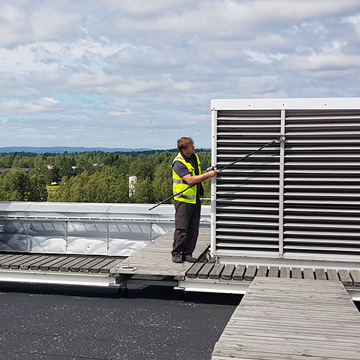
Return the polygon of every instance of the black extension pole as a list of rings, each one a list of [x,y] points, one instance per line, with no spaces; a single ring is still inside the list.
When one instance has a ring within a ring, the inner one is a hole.
[[[166,199],[162,201],[150,208],[149,207],[149,211],[150,211],[162,204],[175,197],[176,196],[180,195],[181,194],[189,189],[195,185],[198,185],[194,183],[195,184],[190,185],[185,189],[180,192],[179,192],[175,194],[174,194]]]
[[[282,142],[285,141],[285,137],[283,136],[279,136],[278,138],[264,145],[250,153],[232,162],[224,166],[220,169],[217,170],[219,171],[223,171],[223,170],[232,166],[238,162],[239,162],[249,157],[267,147],[278,142]],[[209,168],[209,170],[216,170],[217,168],[216,164],[214,167]]]
[[[260,151],[266,147],[276,143],[279,142],[284,142],[285,140],[285,136],[281,135],[276,139],[264,145],[250,153],[226,165],[220,169],[217,169],[217,165],[214,166],[207,169],[206,172],[213,170],[222,171],[227,168],[228,168],[241,161],[247,158]],[[150,208],[149,207],[149,211],[150,211],[162,204],[181,194],[189,189],[195,185],[197,185],[197,183],[195,184],[189,185],[187,188],[173,195],[162,201]]]

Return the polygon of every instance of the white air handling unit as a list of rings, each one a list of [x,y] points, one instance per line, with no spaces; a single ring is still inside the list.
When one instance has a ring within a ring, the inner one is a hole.
[[[245,158],[224,169],[212,183],[212,210],[211,255],[221,260],[243,258],[299,259],[360,262],[360,98],[290,99],[219,99],[211,101],[212,121],[212,164],[221,169],[240,158]],[[259,151],[255,151],[268,143],[272,143]]]

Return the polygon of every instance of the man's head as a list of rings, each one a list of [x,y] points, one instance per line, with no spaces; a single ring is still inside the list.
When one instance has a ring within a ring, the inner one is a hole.
[[[188,157],[195,153],[194,141],[193,141],[191,137],[181,137],[177,142],[177,146],[180,153]]]

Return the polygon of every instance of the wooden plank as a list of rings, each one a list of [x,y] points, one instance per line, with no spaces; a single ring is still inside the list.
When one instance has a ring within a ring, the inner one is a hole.
[[[327,269],[327,274],[328,280],[333,281],[339,281],[339,277],[337,271],[334,269]]]
[[[66,259],[69,257],[65,256],[55,256],[47,262],[41,265],[40,266],[40,270],[45,271],[49,271],[51,266],[55,264],[64,259]]]
[[[230,280],[232,279],[232,275],[235,269],[235,265],[230,264],[226,264],[226,265],[221,275],[221,279],[226,280]]]
[[[97,264],[92,266],[89,271],[91,273],[98,273],[103,266],[104,268],[115,260],[121,260],[121,258],[116,258],[110,257],[105,259],[101,262]]]
[[[31,264],[32,264],[37,261],[40,257],[42,255],[33,255],[32,257],[27,260],[27,261],[20,264],[20,269],[23,270],[28,270]]]
[[[84,258],[81,256],[78,257],[74,257],[70,258],[69,259],[68,261],[64,261],[60,266],[60,268],[58,264],[55,266],[62,272],[69,272],[72,265],[73,265],[81,261]],[[51,266],[53,267],[50,267],[50,271],[51,270],[55,267]]]
[[[81,260],[74,263],[70,266],[70,271],[73,272],[79,272],[81,267],[94,260],[95,259],[97,258],[93,257],[84,257],[86,258],[82,258]]]
[[[191,267],[186,273],[186,277],[191,278],[196,278],[199,272],[204,265],[204,263],[194,263]]]
[[[204,265],[198,273],[198,278],[202,279],[206,279],[208,278],[211,271],[214,265],[215,264],[209,263],[205,263]]]
[[[0,255],[0,266],[1,268],[1,264],[7,259],[15,255],[16,254],[4,254]]]
[[[30,259],[34,257],[33,255],[21,255],[21,257],[17,260],[11,263],[10,265],[10,269],[19,269],[20,265],[26,262]]]
[[[122,258],[119,258],[115,259],[111,262],[105,265],[102,265],[100,269],[100,273],[111,273],[111,269],[122,264],[123,260]],[[153,273],[156,271],[150,271]],[[159,275],[161,275],[161,272],[159,272]],[[150,274],[153,275],[155,274]],[[126,275],[128,275],[127,273]]]
[[[315,271],[315,279],[318,280],[327,280],[327,276],[326,275],[325,269],[320,269],[316,268]]]
[[[275,278],[279,277],[279,267],[271,266],[270,266],[269,270],[268,277],[277,277]]]
[[[289,267],[281,267],[280,272],[280,278],[290,278],[290,275],[291,271]]]
[[[92,266],[95,266],[100,263],[103,262],[104,258],[104,256],[99,256],[92,261],[87,263],[80,267],[80,272],[89,272],[89,271]]]
[[[266,277],[268,272],[268,266],[265,266],[261,265],[261,267],[260,265],[256,274],[256,277]]]
[[[45,261],[41,262],[40,267],[39,265],[39,270],[43,270],[42,271],[45,269],[46,271],[48,268],[47,264],[52,262],[56,259],[58,259],[61,257],[59,256],[48,256],[48,257],[47,261]],[[30,267],[31,269],[31,264]]]
[[[62,259],[57,259],[59,260],[51,265],[50,264],[49,270],[52,271],[60,271],[61,267],[66,267],[66,265],[80,258],[79,256],[69,256]],[[67,270],[61,270],[64,271],[68,271],[68,268],[65,269]]]
[[[244,265],[237,265],[235,270],[233,274],[233,280],[236,281],[240,281],[244,280],[244,275],[246,270],[246,266]]]
[[[352,286],[353,284],[352,278],[350,276],[349,272],[346,270],[340,270],[339,269],[338,274],[340,278],[340,281],[346,286]]]
[[[1,264],[1,268],[4,269],[9,269],[12,263],[17,261],[17,260],[21,259],[22,256],[20,255],[12,255],[4,260]]]
[[[50,259],[49,255],[44,255],[42,256],[41,256],[34,262],[29,266],[30,268],[30,270],[39,270],[41,265],[51,260],[48,259]]]
[[[209,278],[212,279],[219,279],[222,272],[225,266],[224,264],[215,264],[209,275]]]
[[[257,270],[257,266],[255,265],[248,265],[244,275],[244,280],[247,281],[252,281],[255,277]]]
[[[315,279],[314,274],[314,270],[311,268],[304,268],[303,271],[304,279],[308,279],[312,280]]]
[[[303,278],[302,273],[302,272],[301,268],[293,267],[291,270],[291,277],[295,279],[301,279]]]
[[[358,270],[351,270],[350,273],[350,275],[353,281],[354,286],[356,287],[360,287],[360,271]]]
[[[251,360],[261,359],[278,360],[282,359],[295,360],[306,358],[314,360],[330,360],[341,359],[354,360],[360,358],[360,314],[341,282],[286,278],[256,277],[251,284],[248,291],[235,311],[215,346],[212,355],[212,360],[226,360],[235,359]]]

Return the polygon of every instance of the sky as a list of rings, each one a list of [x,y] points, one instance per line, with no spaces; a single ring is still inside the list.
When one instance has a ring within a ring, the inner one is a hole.
[[[337,97],[360,97],[360,0],[207,0],[10,0],[0,0],[0,146],[81,146],[86,147],[174,149],[180,136],[192,136],[197,148],[211,148],[211,99],[227,99]]]

